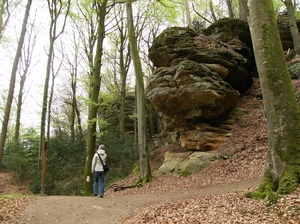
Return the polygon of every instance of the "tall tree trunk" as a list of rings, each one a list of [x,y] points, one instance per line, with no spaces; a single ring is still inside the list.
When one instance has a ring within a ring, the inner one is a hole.
[[[5,110],[0,138],[0,168],[2,165],[2,161],[3,157],[4,149],[7,133],[8,124],[10,116],[12,102],[13,100],[14,91],[15,87],[16,75],[18,67],[20,56],[21,58],[22,49],[25,37],[26,31],[27,22],[29,17],[32,0],[28,0],[24,16],[21,33],[20,36],[16,53],[14,60],[13,66],[10,79],[10,83],[9,88]]]
[[[51,67],[52,73],[51,71],[52,76],[52,80],[50,88],[49,100],[48,101],[47,118],[47,137],[48,141],[50,139],[50,135],[51,119],[51,111],[53,99],[54,94],[55,80],[61,68],[63,59],[62,59],[56,71],[54,71],[54,66],[52,62]],[[54,57],[54,54],[53,55]]]
[[[247,22],[247,18],[246,14],[247,16],[245,9],[245,8],[243,4],[243,0],[238,0],[239,6],[239,19]]]
[[[133,116],[134,130],[134,142],[137,146],[138,144],[138,128],[137,121],[138,123],[137,119],[137,105],[136,107],[137,103],[137,88],[136,85],[134,90],[135,98],[135,102],[134,113],[136,116]]]
[[[296,21],[294,14],[294,7],[291,1],[292,0],[286,0],[284,1],[283,1],[286,6],[288,14],[290,29],[292,36],[293,41],[294,49],[297,55],[299,55],[300,53],[300,38]]]
[[[80,141],[82,139],[83,135],[82,125],[81,122],[81,116],[80,112],[78,108],[77,100],[75,97],[74,105],[77,118],[77,121],[78,131],[75,133],[79,135],[77,136],[80,137]]]
[[[136,77],[137,104],[138,126],[138,144],[139,148],[140,166],[140,173],[141,171],[140,180],[143,184],[151,179],[151,174],[148,149],[146,139],[146,129],[145,106],[145,99],[143,75],[141,63],[138,50],[136,38],[134,29],[133,20],[131,0],[126,0],[127,23],[128,31],[129,38],[130,48],[132,55],[134,65],[134,69]]]
[[[148,106],[148,113],[149,119],[150,131],[151,139],[156,133],[157,135],[157,119],[156,112],[152,104],[149,101]]]
[[[88,18],[89,18],[86,22],[87,27],[83,29],[79,24],[78,26],[78,21],[74,22],[77,27],[77,31],[79,34],[81,42],[83,43],[85,55],[87,59],[89,67],[89,71],[87,73],[88,77],[90,81],[90,90],[88,90],[88,95],[89,99],[91,99],[92,93],[92,86],[93,70],[94,49],[97,38],[97,33],[96,35],[98,25],[95,23],[94,18],[94,11],[88,9],[82,6],[80,7],[81,0],[77,0],[80,12],[81,12],[81,17]],[[83,137],[83,133],[82,129],[80,112],[77,106],[76,105],[77,124],[78,122],[79,134],[82,138]],[[96,8],[96,4],[95,0],[92,4],[92,8],[94,9]]]
[[[84,177],[85,175],[84,189],[85,195],[88,196],[93,194],[92,184],[93,184],[92,180],[91,165],[93,156],[95,152],[96,136],[96,123],[97,113],[99,105],[99,95],[101,80],[102,54],[103,56],[103,41],[105,37],[105,26],[106,8],[108,0],[102,0],[101,3],[97,3],[99,8],[97,13],[98,17],[98,22],[97,35],[98,35],[96,52],[94,60],[94,66],[92,78],[91,83],[91,96],[90,100],[91,102],[89,106],[88,117],[88,130],[87,145],[85,166]]]
[[[71,137],[71,141],[74,142],[75,142],[75,122],[77,106],[76,94],[77,84],[77,68],[73,75],[72,73],[71,87],[72,95],[71,110],[70,123]]]
[[[23,102],[23,98],[25,93],[24,90],[25,83],[27,78],[29,74],[29,71],[30,65],[32,61],[33,51],[35,47],[37,35],[36,31],[35,33],[33,23],[34,25],[35,19],[30,26],[29,31],[27,34],[28,38],[28,42],[23,46],[22,55],[20,59],[19,68],[20,80],[18,97],[17,102],[17,110],[16,121],[14,138],[14,142],[17,143],[19,140],[21,121],[21,114]]]
[[[217,20],[217,18],[214,11],[213,5],[213,1],[211,0],[209,0],[209,7],[211,12],[211,16],[212,16],[214,22],[218,21]]]
[[[48,56],[46,70],[46,76],[44,82],[43,98],[42,105],[40,133],[39,149],[38,160],[38,164],[39,164],[41,159],[42,155],[41,155],[43,147],[45,140],[46,117],[47,113],[48,97],[49,82],[50,78],[51,65],[53,57],[54,41],[55,41],[54,37],[50,34],[50,40],[48,52]],[[50,26],[50,32],[51,34],[51,30],[56,26],[54,26],[54,22],[52,19]]]
[[[233,12],[231,0],[226,0],[227,7],[228,9],[228,13],[230,18],[234,18],[234,13]]]
[[[191,17],[189,5],[189,0],[184,0],[185,6],[186,15],[188,27],[191,29],[193,29],[193,27]]]
[[[295,190],[298,186],[300,178],[300,165],[299,161],[300,153],[300,110],[295,95],[289,74],[282,47],[275,16],[272,0],[248,0],[249,12],[249,23],[253,45],[255,57],[262,89],[264,108],[267,120],[268,138],[268,154],[267,167],[264,179],[258,190],[248,195],[253,197],[262,198],[270,194],[274,191],[277,193],[289,193]]]
[[[120,65],[121,83],[121,101],[119,117],[119,122],[120,136],[123,140],[124,139],[125,131],[125,108],[126,90],[126,85],[127,73],[124,60],[125,60],[124,53],[125,43],[125,37],[122,32],[123,31],[123,27],[120,27]]]
[[[21,77],[19,90],[17,104],[17,108],[16,121],[15,128],[14,141],[16,144],[19,140],[20,126],[21,112],[23,97],[24,86],[25,84],[26,76],[24,73]]]
[[[66,21],[70,6],[70,0],[66,3],[62,3],[61,1],[49,0],[48,1],[48,6],[49,12],[51,19],[49,31],[49,46],[47,63],[46,68],[46,74],[44,83],[43,98],[42,104],[41,123],[40,131],[39,152],[39,161],[41,158],[41,154],[45,139],[46,118],[47,112],[48,103],[48,99],[49,83],[51,70],[53,61],[54,45],[54,44],[56,40],[63,32],[65,27]],[[66,12],[64,12],[64,18],[63,25],[60,31],[58,33],[57,30],[57,23],[60,15],[62,15],[64,7],[67,7]]]

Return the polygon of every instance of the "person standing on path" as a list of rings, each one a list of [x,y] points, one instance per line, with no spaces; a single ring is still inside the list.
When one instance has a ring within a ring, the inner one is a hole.
[[[100,192],[99,192],[101,199],[104,195],[104,186],[105,174],[102,163],[100,159],[100,156],[103,162],[103,164],[106,164],[106,161],[107,155],[104,150],[104,145],[99,145],[97,152],[94,155],[92,162],[92,167],[91,167],[93,175],[94,175],[94,196],[97,196],[98,194],[98,183],[100,178]]]

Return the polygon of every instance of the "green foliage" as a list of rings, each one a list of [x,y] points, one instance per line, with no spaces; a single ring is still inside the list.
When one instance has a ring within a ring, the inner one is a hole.
[[[83,174],[85,158],[85,142],[72,142],[69,135],[65,132],[61,132],[49,141],[49,149],[47,153],[47,174],[46,178],[45,191],[48,194],[53,194],[57,195],[62,194],[72,194],[81,192],[83,186],[77,182],[81,181],[83,185]],[[75,187],[72,189],[70,188]]]
[[[46,194],[74,194],[81,191],[82,187],[78,182],[82,180],[85,155],[85,142],[71,142],[69,135],[63,132],[60,132],[49,141],[49,148],[47,152],[47,164],[45,190]],[[29,184],[31,191],[35,194],[40,193],[41,181],[41,167],[38,154],[39,152],[39,137],[34,130],[28,130],[23,136],[23,140],[19,143],[8,142],[5,149],[3,163],[6,168],[15,172],[14,181],[20,181],[29,180]]]
[[[160,23],[164,23],[167,25],[171,24],[174,25],[178,25],[178,19],[182,14],[182,12],[183,4],[182,4],[178,2],[166,0],[162,0],[158,1],[155,1],[149,2],[148,10],[145,10],[144,15],[145,13],[145,17],[149,18],[149,21],[151,21],[150,18],[155,18],[155,22],[156,21]]]
[[[49,146],[47,152],[47,164],[45,183],[45,194],[50,195],[82,195],[84,181],[83,181],[85,161],[86,145],[85,141],[72,142],[69,134],[63,131],[57,131],[55,136],[49,140]],[[33,194],[39,194],[41,189],[41,161],[39,161],[39,135],[33,130],[29,130],[23,136],[23,140],[19,143],[7,142],[5,150],[3,163],[8,170],[14,171],[16,175],[14,178],[15,181],[23,181],[25,180],[29,182],[29,186]],[[109,127],[104,134],[98,137],[98,142],[105,145],[108,156],[107,162],[110,168],[110,170],[106,177],[106,187],[115,181],[123,178],[130,174],[137,163],[139,157],[138,150],[136,146],[132,135],[126,135],[125,139],[120,138],[116,128]]]
[[[29,187],[32,193],[35,194],[39,194],[41,189],[41,177],[40,173],[35,174],[37,175],[32,176],[32,177],[29,183]]]
[[[38,150],[39,140],[38,136],[34,130],[28,130],[25,134],[24,140],[19,143],[7,142],[4,152],[3,165],[8,169],[15,172],[18,175],[14,179],[17,181],[26,180],[36,174],[38,164],[37,160],[38,156]]]

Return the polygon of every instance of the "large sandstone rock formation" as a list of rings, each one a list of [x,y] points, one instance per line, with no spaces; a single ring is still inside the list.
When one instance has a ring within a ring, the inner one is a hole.
[[[235,113],[239,114],[245,112],[234,110],[235,106],[240,94],[244,93],[252,83],[252,77],[258,77],[255,64],[249,27],[246,22],[227,18],[218,21],[200,33],[187,28],[177,27],[169,28],[162,32],[154,41],[149,51],[149,57],[156,68],[151,77],[146,92],[146,97],[158,112],[164,132],[162,136],[172,141],[177,141],[183,149],[181,153],[166,153],[164,163],[157,172],[159,174],[171,172],[181,175],[199,171],[213,160],[222,156],[216,154],[219,147],[226,142],[230,135],[231,125],[235,123]],[[285,17],[279,17],[278,25],[283,47],[287,51],[292,50],[293,45],[288,23]],[[300,70],[298,64],[293,63],[290,69],[292,75],[299,78]]]
[[[249,29],[246,23],[242,21],[234,19],[224,19],[208,28],[204,33],[198,33],[188,28],[176,27],[168,28],[155,39],[149,51],[149,56],[156,69],[153,73],[147,86],[146,97],[160,114],[161,122],[165,131],[175,131],[176,135],[179,131],[178,140],[182,147],[187,151],[192,151],[196,150],[201,151],[213,150],[223,144],[226,140],[232,119],[230,112],[235,106],[240,94],[246,91],[251,84],[253,74],[255,74],[255,66],[253,66],[253,55]]]

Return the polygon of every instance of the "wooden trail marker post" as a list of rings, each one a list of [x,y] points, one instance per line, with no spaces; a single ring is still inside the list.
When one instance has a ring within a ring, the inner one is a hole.
[[[46,169],[46,165],[47,153],[48,143],[46,140],[44,143],[42,158],[42,172],[41,187],[41,196],[44,196],[44,187],[45,183]]]

